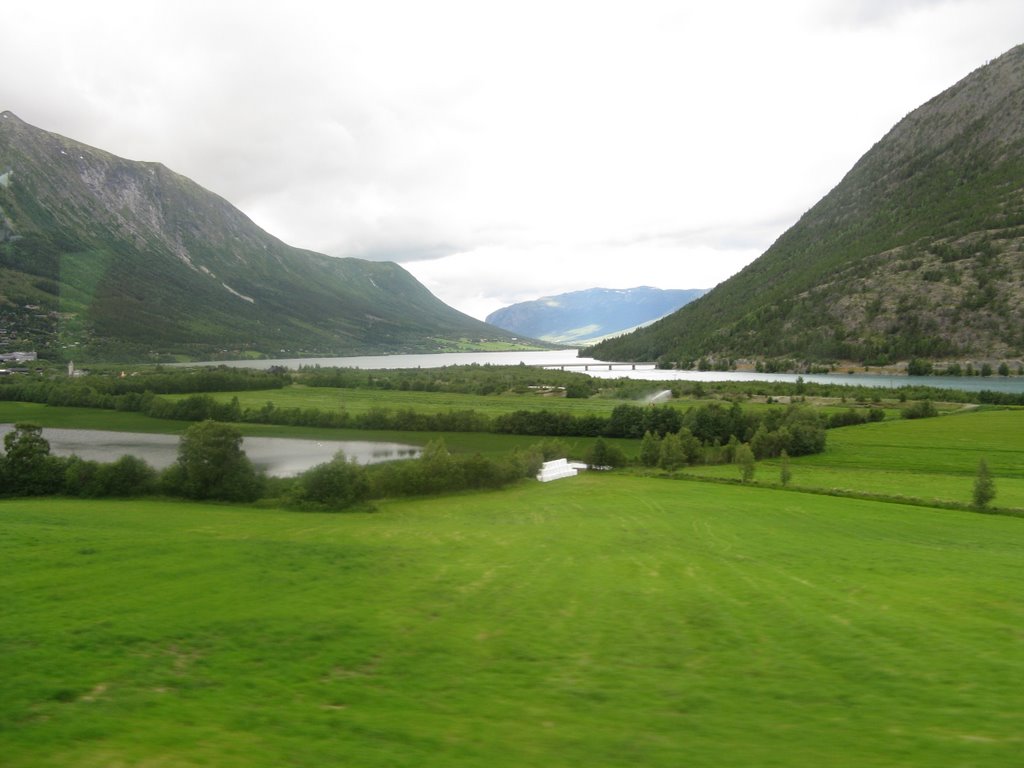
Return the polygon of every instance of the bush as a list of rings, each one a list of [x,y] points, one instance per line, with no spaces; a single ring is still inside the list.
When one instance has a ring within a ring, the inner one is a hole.
[[[126,497],[148,495],[156,491],[157,481],[157,472],[143,460],[130,455],[124,455],[112,463],[100,465],[95,477],[96,495],[108,497]]]
[[[929,400],[923,400],[914,403],[904,408],[901,415],[906,419],[914,419],[935,417],[938,416],[938,412],[933,403]]]
[[[353,461],[347,460],[343,452],[339,451],[331,461],[314,467],[300,476],[297,491],[297,498],[301,503],[333,510],[345,509],[356,505],[366,500],[369,495],[369,483],[364,468]]]

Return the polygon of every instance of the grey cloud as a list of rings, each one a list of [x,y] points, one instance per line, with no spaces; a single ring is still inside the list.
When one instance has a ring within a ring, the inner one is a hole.
[[[404,263],[441,259],[463,251],[465,248],[446,243],[434,243],[413,239],[404,242],[380,243],[354,248],[346,244],[326,248],[326,253],[333,256],[359,258],[372,261],[390,261]]]
[[[702,246],[724,251],[741,250],[756,248],[764,249],[788,228],[794,224],[799,217],[799,213],[790,213],[767,219],[712,226],[681,229],[671,229],[654,232],[644,232],[628,237],[609,240],[605,244],[617,247],[645,244],[667,247],[685,247]]]
[[[897,18],[918,10],[960,4],[966,0],[837,0],[820,7],[818,11],[823,19],[828,23],[843,27],[876,26],[884,25]]]

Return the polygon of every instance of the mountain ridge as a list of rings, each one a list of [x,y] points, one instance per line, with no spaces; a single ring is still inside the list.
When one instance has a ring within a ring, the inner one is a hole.
[[[636,333],[596,345],[587,353],[605,359],[657,359],[663,362],[688,363],[699,358],[793,359],[824,362],[847,360],[878,364],[910,359],[1015,358],[1024,354],[1024,46],[1017,46],[913,110],[868,150],[838,184],[774,242],[762,256],[692,304]]]
[[[647,286],[625,289],[595,288],[542,297],[535,300],[517,303],[492,312],[485,319],[488,323],[522,335],[555,343],[574,344],[593,343],[603,338],[631,331],[656,320],[704,294],[706,289],[661,289]]]
[[[47,351],[54,357],[72,349],[78,355],[111,358],[163,355],[190,357],[237,355],[295,356],[442,350],[461,339],[487,339],[510,344],[512,335],[448,307],[397,264],[327,256],[288,245],[262,229],[228,201],[159,163],[133,161],[29,125],[8,111],[0,113],[0,201],[0,315],[7,325],[29,322],[17,308],[40,306],[51,318],[53,342]]]

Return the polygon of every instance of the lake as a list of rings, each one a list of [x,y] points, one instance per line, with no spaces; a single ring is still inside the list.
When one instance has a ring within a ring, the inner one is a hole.
[[[305,366],[336,367],[371,369],[397,369],[434,368],[455,365],[524,365],[542,367],[562,367],[604,379],[621,377],[666,382],[764,381],[795,382],[799,377],[808,382],[854,386],[879,387],[923,386],[970,391],[985,390],[1017,394],[1024,393],[1024,376],[955,377],[937,376],[919,377],[876,374],[810,374],[760,373],[749,371],[694,371],[660,370],[648,365],[635,369],[632,363],[610,363],[577,356],[577,349],[549,351],[417,354],[209,362],[202,364],[265,369],[275,366],[293,369]]]
[[[346,457],[363,465],[418,456],[421,449],[417,446],[395,443],[360,441],[322,441],[288,438],[244,437],[242,448],[256,467],[275,477],[289,477],[297,475],[316,465],[330,461],[339,451],[343,451]],[[60,456],[76,455],[83,459],[102,462],[111,462],[124,455],[133,455],[157,469],[164,469],[176,460],[179,436],[95,430],[83,430],[43,428],[43,436],[50,444],[52,454]],[[12,430],[12,425],[0,423],[0,436]]]

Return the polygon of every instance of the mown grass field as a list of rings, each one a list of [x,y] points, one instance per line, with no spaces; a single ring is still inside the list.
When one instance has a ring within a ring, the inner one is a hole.
[[[0,615],[0,752],[4,766],[607,766],[1017,766],[1024,755],[1019,713],[1024,707],[1022,520],[765,489],[591,473],[551,484],[527,483],[504,492],[385,503],[373,514],[322,515],[167,502],[6,501],[0,504],[0,584],[6,608]]]
[[[607,416],[622,401],[599,398],[568,398],[558,395],[524,394],[478,395],[458,393],[316,387],[292,384],[281,389],[215,393],[209,393],[217,401],[228,402],[236,396],[242,409],[258,410],[268,402],[272,402],[279,408],[315,408],[324,412],[346,412],[356,415],[375,409],[401,410],[410,409],[420,413],[434,414],[457,410],[473,410],[489,416],[495,416],[519,410],[535,410],[546,409],[580,416],[593,414]],[[168,400],[183,399],[189,395],[165,395]]]
[[[985,459],[997,484],[996,507],[1024,509],[1024,408],[962,412],[929,419],[891,421],[829,430],[825,453],[791,460],[792,487],[853,491],[969,504],[979,460]],[[735,466],[688,467],[688,473],[706,476],[737,478],[739,473]],[[774,483],[779,481],[779,464],[776,460],[758,463],[754,481]]]

